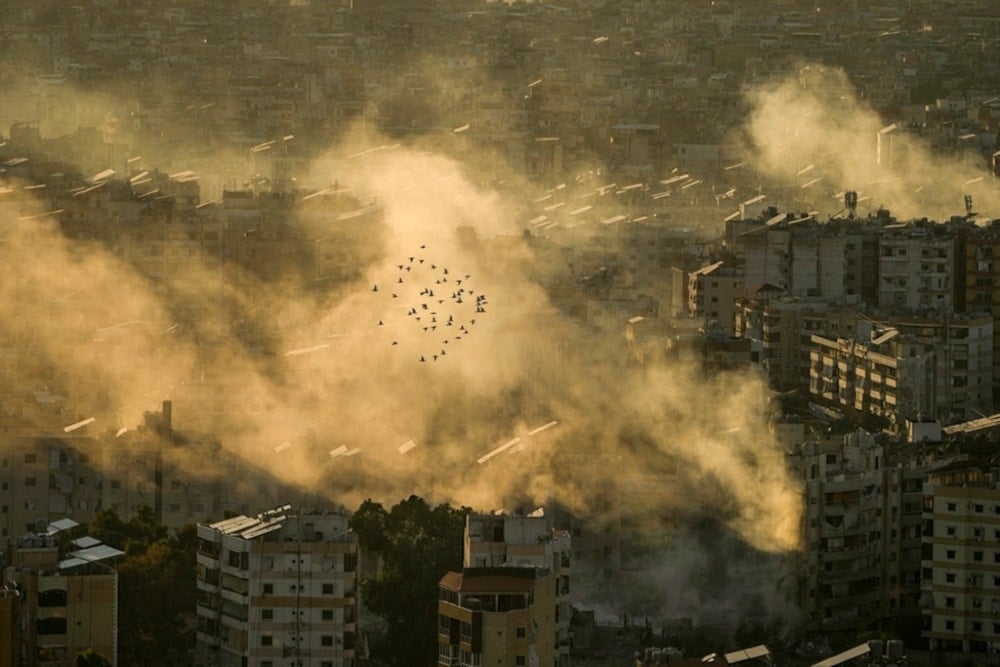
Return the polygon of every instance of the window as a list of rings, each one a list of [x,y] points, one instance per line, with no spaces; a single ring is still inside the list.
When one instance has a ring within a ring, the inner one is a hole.
[[[66,625],[67,623],[66,618],[51,617],[53,618],[38,619],[36,623],[37,634],[42,635],[47,635],[66,634]]]
[[[266,595],[273,594],[274,591],[272,583],[264,583],[262,586],[262,594]]]
[[[321,636],[321,646],[326,647],[333,647],[333,636],[327,635],[323,635],[325,636]]]
[[[55,590],[41,591],[38,594],[38,606],[43,608],[48,607],[65,607],[67,600],[67,593],[65,590],[53,589]]]
[[[27,463],[33,463],[37,462],[37,455],[32,453],[33,454],[25,454],[24,457],[24,462]]]
[[[977,513],[983,513],[984,511],[984,505],[982,504],[978,504],[974,505],[974,511]]]
[[[955,622],[952,620],[946,620],[945,623],[945,629],[950,630],[954,630],[955,626]]]
[[[516,632],[515,634],[516,638],[525,638],[526,636],[526,627],[524,626],[519,626],[516,628]]]
[[[24,486],[27,487],[35,487],[37,483],[37,479],[34,477],[26,477],[24,481]]]
[[[261,614],[261,619],[268,621],[273,620],[274,613],[272,609],[262,609]]]
[[[948,608],[954,608],[955,606],[955,598],[953,597],[946,597],[945,600],[945,607]]]
[[[957,511],[957,503],[953,502],[949,502],[948,504],[947,502],[947,511]]]
[[[982,562],[983,560],[983,552],[981,551],[975,551],[973,554],[973,560],[977,562]]]
[[[327,595],[334,595],[334,588],[333,584],[326,583],[322,585],[322,594]]]
[[[262,635],[260,639],[261,641],[261,646],[273,646],[273,637],[269,635]]]
[[[322,609],[322,621],[332,621],[334,617],[333,610],[331,609]]]
[[[974,622],[976,621],[972,622],[972,631],[975,632],[981,632],[982,630],[982,622]]]
[[[947,550],[946,553],[946,558],[952,560],[956,559],[956,551],[954,550]]]
[[[515,656],[515,665],[520,666],[522,666],[527,665],[526,656],[524,655],[519,655]]]
[[[953,573],[946,573],[945,580],[946,578],[946,583],[954,583],[956,579],[956,575]]]

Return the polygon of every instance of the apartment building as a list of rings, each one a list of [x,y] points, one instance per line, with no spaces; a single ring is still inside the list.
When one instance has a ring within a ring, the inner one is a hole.
[[[173,530],[224,512],[253,512],[275,504],[278,498],[286,497],[289,486],[225,449],[214,434],[177,430],[172,427],[172,402],[165,401],[160,411],[144,414],[144,424],[132,430],[89,435],[87,424],[69,433],[7,436],[2,439],[3,451],[0,457],[0,538],[10,538],[28,532],[44,531],[49,523],[66,517],[87,524],[101,509],[111,509],[126,519],[144,505],[151,507],[155,520]]]
[[[360,663],[361,655],[357,644],[358,589],[357,544],[344,513],[300,514],[287,505],[253,516],[241,515],[215,523],[198,525],[197,626],[196,665],[272,667],[289,663],[318,667],[352,667]]]
[[[467,515],[464,533],[463,567],[531,567],[548,569],[555,578],[558,618],[555,624],[556,667],[564,667],[569,664],[571,605],[570,601],[571,541],[569,531],[551,529],[542,511],[528,516],[493,514]]]
[[[716,328],[729,333],[733,332],[733,319],[736,300],[744,295],[744,277],[742,271],[726,267],[724,262],[720,261],[702,267],[688,274],[687,298],[688,302],[688,312],[694,316],[706,318],[711,328]]]
[[[995,403],[1000,401],[1000,224],[995,222],[984,228],[972,227],[967,233],[959,235],[958,269],[963,270],[957,281],[956,310],[963,312],[971,312],[975,311],[987,313],[994,318],[993,337],[993,373],[992,383]]]
[[[892,314],[888,320],[891,326],[901,333],[922,343],[935,354],[935,391],[937,403],[937,417],[946,423],[968,420],[983,414],[991,414],[994,406],[991,378],[996,362],[994,355],[995,321],[991,314],[980,312],[957,314],[924,310]]]
[[[934,361],[932,354],[916,341],[898,340],[898,332],[892,331],[865,342],[841,338],[831,339],[815,334],[810,336],[810,395],[861,414],[870,413],[887,418],[891,423],[901,425],[906,417],[916,417],[920,412],[936,414],[936,403],[932,384]]]
[[[899,307],[950,310],[954,307],[955,273],[955,234],[948,227],[922,221],[916,223],[885,225],[880,242],[879,269],[879,305],[884,308]]]
[[[1000,647],[1000,486],[1000,471],[991,460],[977,463],[958,462],[932,472],[923,487],[923,575],[921,605],[924,623],[922,635],[930,641],[930,649],[985,653],[995,653]]]
[[[0,638],[7,636],[16,639],[17,664],[29,667],[74,667],[77,654],[92,648],[117,666],[118,576],[110,564],[124,553],[89,537],[80,538],[71,543],[69,555],[62,560],[52,533],[25,534],[14,542],[10,550],[10,565],[4,573],[5,597],[0,597],[0,624],[14,619],[14,629],[0,627]],[[7,645],[0,642],[0,659]]]
[[[847,331],[852,332],[857,315],[848,309],[838,308],[836,303],[815,298],[785,296],[783,290],[765,289],[756,291],[754,298],[736,300],[733,317],[735,337],[750,340],[751,364],[763,373],[772,386],[788,388],[801,386],[808,365],[808,336],[812,332]]]
[[[470,667],[481,665],[496,665],[500,667],[514,667],[530,665],[560,665],[556,643],[556,627],[560,620],[560,607],[556,604],[558,579],[549,569],[529,567],[466,567],[460,572],[448,572],[440,581],[438,637],[439,652],[438,665]]]
[[[839,230],[819,225],[812,214],[774,214],[757,227],[742,234],[746,255],[746,289],[756,289],[769,284],[796,296],[827,297],[839,297],[845,294],[845,261],[847,238]]]
[[[0,461],[0,541],[6,541],[26,533],[44,532],[50,522],[64,518],[72,518],[81,523],[89,522],[102,505],[103,481],[100,469],[103,447],[97,438],[75,432],[68,434],[13,435],[3,437]]]
[[[894,326],[874,328],[870,321],[859,322],[853,337],[812,334],[809,338],[809,393],[824,402],[859,414],[870,413],[886,417],[894,424],[902,425],[906,419],[915,419],[922,413],[933,416],[947,423],[966,420],[975,415],[992,412],[993,404],[990,377],[993,365],[992,351],[992,317],[926,317],[903,316],[887,318]]]
[[[830,632],[892,626],[897,631],[918,630],[921,565],[921,487],[926,468],[923,464],[894,465],[878,435],[859,432],[805,442],[795,449],[792,460],[804,483],[805,507],[803,533],[806,544],[806,565],[800,585],[800,606],[809,614],[816,629]]]

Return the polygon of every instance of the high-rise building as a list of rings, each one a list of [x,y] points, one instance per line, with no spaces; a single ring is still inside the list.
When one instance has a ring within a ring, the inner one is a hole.
[[[928,460],[895,458],[907,449],[906,444],[888,452],[879,436],[861,431],[837,437],[820,438],[797,446],[791,459],[804,482],[805,504],[802,533],[806,544],[806,561],[799,584],[801,609],[807,614],[811,627],[824,632],[855,631],[876,627],[890,628],[899,633],[918,632],[920,624],[921,544],[922,482],[929,467],[943,464]],[[935,422],[907,422],[907,442],[928,444],[923,435],[929,435],[932,442],[940,441],[940,425]]]
[[[357,544],[344,513],[300,514],[287,505],[252,517],[242,515],[211,524],[199,524],[196,664],[203,665],[266,667],[291,664],[318,667],[350,667],[360,662],[356,638],[358,606]]]
[[[919,222],[911,225],[887,225],[880,240],[879,281],[879,305],[884,308],[899,307],[950,310],[954,305],[955,279],[955,235],[953,229],[932,223]]]
[[[931,473],[923,487],[924,503],[922,609],[924,617],[923,636],[929,640],[931,649],[970,652],[995,653],[1000,646],[1000,517],[1000,491],[997,487],[1000,476],[992,461],[982,463],[958,462]]]

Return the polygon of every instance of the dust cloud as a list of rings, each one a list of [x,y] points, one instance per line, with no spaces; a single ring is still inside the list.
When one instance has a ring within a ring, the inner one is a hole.
[[[975,136],[939,136],[925,131],[918,119],[887,124],[860,98],[843,69],[805,62],[774,82],[757,87],[749,94],[750,114],[741,138],[748,158],[762,174],[816,206],[821,214],[842,212],[844,190],[858,191],[861,212],[887,206],[900,219],[919,217],[942,220],[964,213],[963,195],[973,195],[976,210],[985,217],[1000,217],[1000,204]],[[931,141],[940,141],[951,148],[948,153],[932,150]]]
[[[532,258],[516,224],[518,204],[474,184],[459,163],[439,155],[392,146],[339,162],[341,172],[322,175],[376,195],[384,208],[384,224],[360,240],[373,258],[360,279],[326,299],[286,280],[266,282],[235,269],[194,271],[166,293],[101,245],[63,237],[53,218],[27,218],[40,212],[7,204],[0,316],[7,338],[28,343],[69,390],[71,403],[111,424],[126,405],[154,406],[162,399],[174,399],[177,424],[194,423],[221,435],[224,446],[290,482],[323,492],[347,505],[368,496],[390,499],[416,492],[437,500],[488,508],[516,499],[540,504],[553,499],[583,514],[592,508],[591,489],[615,487],[617,479],[590,484],[588,463],[617,460],[624,475],[657,467],[665,458],[682,463],[682,474],[704,481],[703,502],[727,498],[727,522],[753,546],[771,552],[798,548],[798,492],[766,427],[762,387],[752,377],[727,377],[724,382],[708,382],[683,366],[636,372],[608,362],[625,338],[596,339],[565,318],[529,276]],[[250,313],[267,342],[251,346],[219,321],[174,327],[177,302],[203,301],[197,312],[215,313],[211,299],[222,299],[232,312]],[[652,447],[630,449],[622,444],[623,431],[644,430]],[[481,465],[476,459],[521,433],[521,445]],[[460,304],[455,299],[459,279],[472,294]],[[553,420],[559,425],[533,437],[527,433]],[[416,446],[402,454],[399,447],[411,440]],[[433,317],[441,331],[426,331]]]

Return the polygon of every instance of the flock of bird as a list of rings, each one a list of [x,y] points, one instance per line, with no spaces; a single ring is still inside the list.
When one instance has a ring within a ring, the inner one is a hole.
[[[447,356],[448,351],[472,334],[479,318],[486,313],[489,302],[486,294],[472,287],[470,274],[457,274],[423,254],[427,247],[421,244],[419,253],[404,258],[395,268],[391,276],[371,287],[372,298],[392,299],[390,312],[405,311],[401,317],[386,315],[377,321],[378,328],[389,331],[388,344],[395,348],[415,347],[420,363],[436,362]],[[533,437],[555,426],[559,423],[553,421],[530,431],[523,437],[515,437],[476,460],[481,466],[501,454],[511,454],[523,450]],[[349,449],[343,445],[329,452],[331,459],[350,458],[362,453],[361,448]],[[406,455],[418,447],[414,440],[410,440],[397,447],[399,455]],[[273,448],[279,454],[296,444],[288,440]],[[326,345],[287,352],[285,356],[309,353]],[[410,327],[418,336],[403,336],[397,326]]]
[[[488,302],[487,295],[472,288],[470,274],[461,275],[450,272],[448,268],[422,256],[428,246],[420,245],[420,252],[405,258],[395,266],[395,271],[388,281],[374,284],[370,290],[375,297],[391,298],[396,309],[405,310],[405,320],[379,319],[377,325],[382,328],[390,328],[401,324],[411,327],[420,334],[415,345],[420,363],[435,362],[445,357],[450,349],[472,334],[478,317],[486,313]],[[403,347],[409,344],[410,337],[391,335],[390,346]]]

